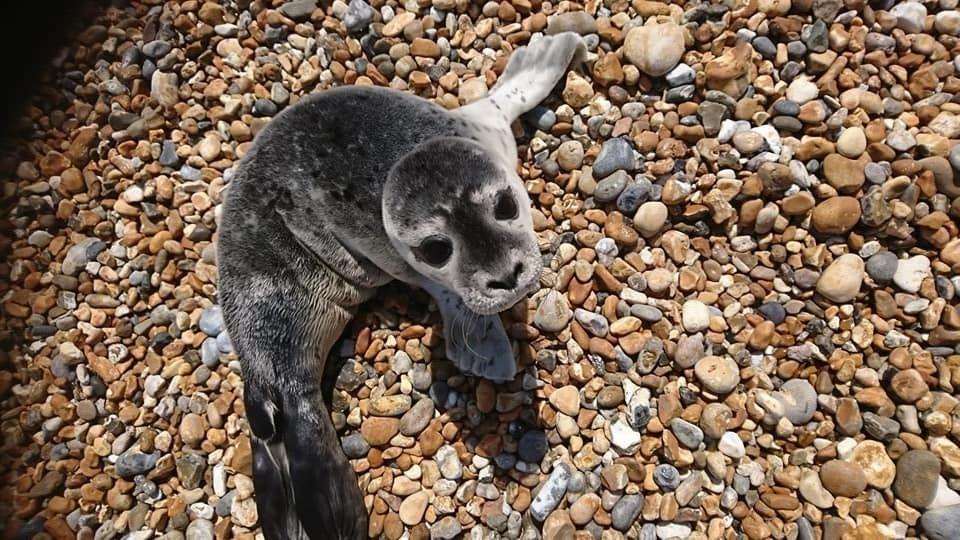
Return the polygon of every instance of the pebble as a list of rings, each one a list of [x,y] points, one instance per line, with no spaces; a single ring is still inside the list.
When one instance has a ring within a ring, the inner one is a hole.
[[[929,450],[916,449],[907,451],[896,462],[896,475],[892,488],[898,498],[915,509],[921,510],[927,508],[933,501],[937,491],[941,468],[940,459]]]
[[[683,304],[682,311],[683,328],[690,333],[696,333],[704,330],[709,327],[710,319],[710,315],[708,307],[700,301],[694,300],[689,300]]]
[[[857,464],[840,460],[831,460],[821,466],[819,474],[823,486],[833,495],[851,498],[855,497],[864,491],[867,486],[867,480],[863,471]]]
[[[923,531],[930,540],[949,540],[956,537],[956,530],[960,530],[960,504],[950,506],[927,511],[921,516],[920,523]]]
[[[739,459],[745,456],[745,446],[741,438],[735,432],[725,432],[721,437],[718,446],[718,450],[728,457],[735,460]]]
[[[572,317],[573,313],[566,298],[558,291],[552,290],[547,293],[542,300],[534,316],[534,324],[541,330],[548,332],[559,332],[565,328]]]
[[[674,68],[679,62],[685,50],[683,34],[679,26],[671,22],[666,23],[652,24],[635,27],[627,32],[624,44],[624,54],[627,60],[641,71],[655,77],[664,75]]]
[[[697,362],[694,369],[697,378],[706,389],[712,393],[719,395],[730,393],[740,382],[740,368],[731,358],[716,356],[706,356]]]
[[[919,291],[922,283],[930,274],[931,263],[924,255],[918,255],[913,257],[899,261],[897,268],[893,276],[893,282],[904,291],[911,293],[915,293]]]
[[[656,201],[650,201],[642,204],[637,211],[633,221],[636,228],[644,237],[651,237],[660,231],[663,227],[667,219],[668,213],[668,209],[662,202]]]
[[[816,291],[831,301],[842,303],[851,301],[859,292],[863,280],[865,266],[863,261],[859,256],[852,254],[844,254],[833,261],[821,275],[817,281]]]
[[[605,178],[617,171],[630,171],[634,169],[634,151],[630,144],[626,139],[620,138],[616,138],[606,141],[602,146],[600,152],[593,164],[593,173],[595,177]]]
[[[873,279],[879,283],[888,283],[892,281],[897,270],[899,262],[895,254],[889,251],[882,251],[870,257],[866,262],[865,268],[868,275]]]
[[[571,474],[569,467],[565,464],[561,463],[553,470],[548,478],[540,488],[538,493],[531,503],[530,508],[531,516],[538,521],[542,521],[546,519],[547,515],[555,509],[565,495]]]
[[[643,508],[644,502],[643,496],[639,494],[629,494],[624,496],[616,503],[611,511],[611,523],[614,529],[621,531],[627,531],[637,520]]]

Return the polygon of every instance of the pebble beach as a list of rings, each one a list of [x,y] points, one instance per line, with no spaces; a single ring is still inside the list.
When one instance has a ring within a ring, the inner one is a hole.
[[[305,96],[343,85],[377,85],[412,93],[451,110],[487,96],[517,47],[566,30],[584,36],[587,61],[567,74],[550,97],[512,126],[518,147],[517,172],[533,202],[532,215],[544,266],[539,289],[502,315],[519,366],[515,380],[501,384],[462,375],[445,356],[440,316],[425,292],[389,284],[361,309],[330,356],[326,377],[331,415],[365,498],[371,538],[395,540],[671,540],[792,540],[957,539],[960,529],[960,32],[958,1],[812,0],[624,1],[306,0],[142,1],[102,7],[50,62],[28,105],[9,127],[0,157],[3,203],[0,267],[0,532],[2,538],[191,540],[260,539],[241,371],[218,306],[216,246],[220,209],[238,162],[270,119]]]

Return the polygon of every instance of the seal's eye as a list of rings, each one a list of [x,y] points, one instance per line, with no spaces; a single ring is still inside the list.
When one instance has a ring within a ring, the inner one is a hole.
[[[494,217],[498,220],[502,221],[515,219],[518,214],[518,209],[517,204],[512,194],[509,190],[504,190],[498,193],[494,211]]]
[[[414,250],[417,257],[432,266],[439,267],[446,263],[452,254],[453,249],[451,241],[445,237],[436,235],[427,238]]]

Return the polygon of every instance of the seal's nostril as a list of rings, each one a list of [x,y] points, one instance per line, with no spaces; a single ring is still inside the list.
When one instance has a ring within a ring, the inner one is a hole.
[[[519,277],[523,270],[523,263],[517,263],[514,267],[512,274],[501,280],[492,280],[487,283],[487,287],[490,289],[501,290],[511,290],[516,287]]]

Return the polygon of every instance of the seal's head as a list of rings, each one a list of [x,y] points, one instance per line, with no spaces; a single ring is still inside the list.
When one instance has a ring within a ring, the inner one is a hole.
[[[471,140],[457,137],[429,139],[393,165],[384,188],[382,205],[384,226],[392,244],[408,264],[421,274],[458,294],[472,311],[484,315],[504,311],[537,286],[542,265],[529,211],[530,201],[515,171],[507,170],[479,144]]]

